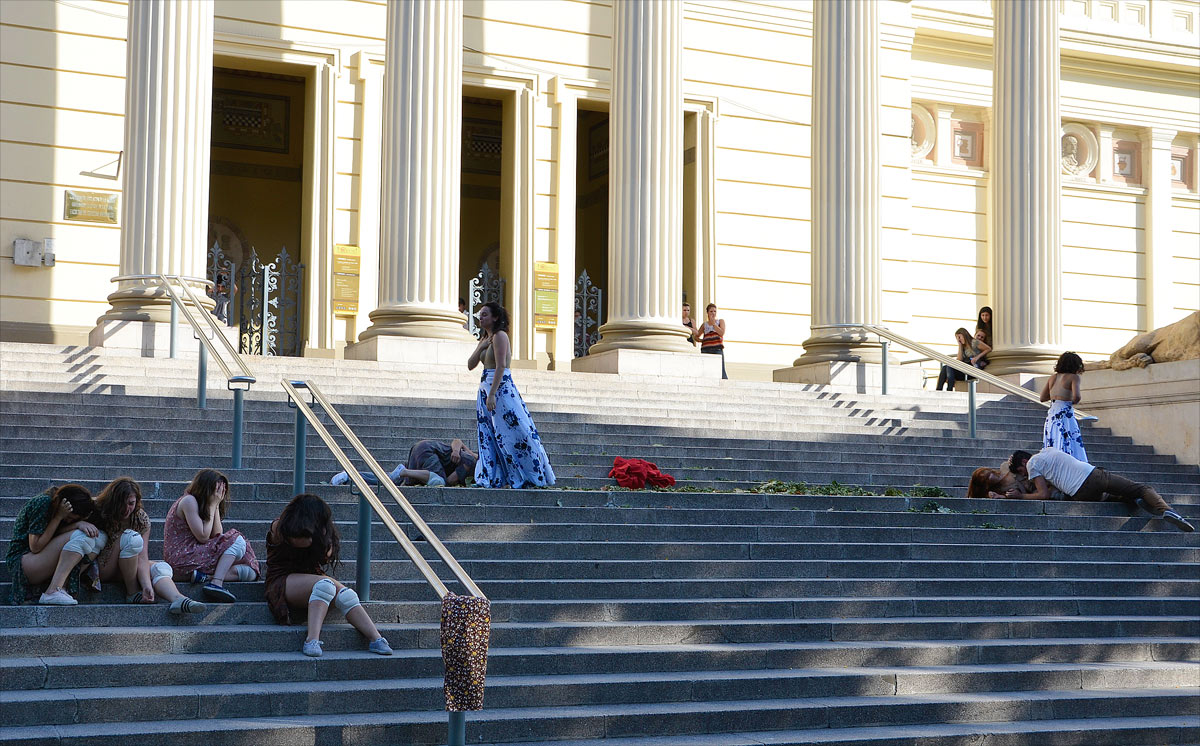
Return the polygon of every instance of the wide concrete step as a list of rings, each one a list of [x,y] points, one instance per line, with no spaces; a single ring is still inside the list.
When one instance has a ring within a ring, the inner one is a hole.
[[[1153,689],[1115,689],[1102,691],[1070,690],[808,698],[600,704],[490,709],[472,715],[471,732],[482,740],[505,743],[549,740],[564,733],[583,738],[620,738],[638,736],[695,736],[751,730],[840,729],[907,723],[939,723],[947,720],[973,723],[1054,721],[1101,718],[1111,721],[1114,713],[1142,714],[1146,718],[1166,719],[1178,729],[1198,702],[1195,690]],[[36,728],[9,728],[0,737],[0,744],[84,743],[104,746],[149,738],[168,738],[172,744],[244,744],[351,743],[380,742],[415,744],[443,744],[445,735],[444,713],[427,711],[214,719],[210,720],[104,723],[54,726],[49,734]],[[1179,743],[1177,732],[1168,743]],[[193,696],[199,710],[203,700]]]
[[[1139,694],[1147,703],[1179,705],[1166,691],[1185,688],[1177,695],[1188,704],[1196,700],[1193,664],[1148,662],[1115,664],[1011,664],[886,668],[796,669],[785,671],[722,671],[552,676],[491,676],[487,684],[488,710],[550,705],[558,707],[679,702],[915,695],[1059,690],[1064,691],[1159,690],[1153,694]],[[129,712],[146,711],[162,703],[170,705],[158,710],[161,721],[250,717],[266,712],[276,716],[384,712],[396,706],[408,710],[435,710],[444,706],[440,677],[388,680],[278,682],[267,690],[255,683],[190,686],[118,687],[100,691],[93,689],[37,690],[8,694],[0,705],[0,717],[9,727],[124,722]]]
[[[491,629],[491,646],[509,648],[542,647],[662,645],[680,643],[742,644],[781,641],[824,641],[845,642],[1002,639],[1129,638],[1200,637],[1200,620],[1193,617],[1106,617],[1017,618],[977,617],[961,618],[927,617],[777,619],[581,622],[495,622]],[[117,650],[138,655],[274,652],[297,651],[304,629],[274,625],[222,624],[215,608],[217,623],[205,624],[207,613],[182,620],[183,625],[91,628],[67,627],[0,630],[0,657],[14,657],[91,655],[100,650]],[[439,648],[438,624],[380,624],[380,628],[396,650]],[[358,641],[357,633],[346,625],[332,625],[341,615],[331,615],[329,632],[322,637],[330,647],[352,649]]]

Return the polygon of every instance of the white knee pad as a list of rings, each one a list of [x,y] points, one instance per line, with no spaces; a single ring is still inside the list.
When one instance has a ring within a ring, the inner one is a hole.
[[[336,584],[330,578],[322,578],[315,583],[310,594],[309,603],[317,601],[324,602],[327,606],[333,601],[337,592]]]
[[[144,546],[144,541],[142,535],[131,529],[125,529],[120,536],[119,557],[123,559],[137,556],[141,553]]]
[[[99,532],[96,537],[89,537],[81,530],[74,530],[64,547],[64,551],[72,551],[80,554],[86,556],[97,554],[103,549],[107,542],[107,538],[104,532]]]
[[[157,583],[161,578],[171,578],[173,575],[173,569],[166,561],[159,561],[151,564],[150,569],[150,574],[152,585]]]
[[[246,544],[244,538],[239,535],[233,544],[223,552],[223,555],[232,555],[235,559],[240,559],[246,554]]]
[[[232,568],[237,575],[238,581],[245,582],[253,581],[257,578],[257,574],[254,569],[247,565],[234,565]]]
[[[360,600],[356,592],[349,588],[342,588],[336,595],[334,603],[338,610],[345,614],[350,610],[360,605]]]

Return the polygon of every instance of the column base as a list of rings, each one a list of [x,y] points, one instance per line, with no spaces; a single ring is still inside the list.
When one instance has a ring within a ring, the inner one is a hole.
[[[345,345],[344,359],[460,366],[465,367],[467,361],[477,344],[473,341],[463,341],[409,336],[377,335],[356,343]]]
[[[574,359],[571,364],[571,371],[625,375],[647,375],[689,379],[702,378],[721,379],[721,360],[719,355],[703,355],[694,351],[684,352],[669,352],[620,348],[596,353],[590,353],[586,356]]]
[[[1041,386],[1044,382],[1045,375],[1030,373],[1005,373],[997,376],[1006,382],[1026,389],[1036,394],[1040,392]],[[977,392],[982,393],[1007,394],[1007,392],[981,379],[977,384]],[[959,381],[956,385],[956,390],[967,391],[967,383]],[[991,371],[996,366],[992,364],[987,367],[986,372],[997,375]]]
[[[826,363],[859,363],[882,364],[882,345],[864,332],[853,330],[845,330],[840,332],[815,334],[803,342],[805,353],[792,364],[795,366]]]
[[[1025,346],[1027,347],[1006,348],[993,350],[988,356],[990,363],[986,371],[992,375],[1003,376],[1011,374],[1024,374],[1047,375],[1053,373],[1055,364],[1064,350],[1057,348],[1038,346]]]
[[[423,306],[384,306],[370,313],[371,326],[359,333],[360,343],[379,337],[430,339],[438,339],[472,344],[472,348],[477,342],[464,325],[466,318],[455,310]]]
[[[618,350],[653,351],[693,355],[695,349],[688,341],[688,331],[681,325],[669,325],[656,322],[635,321],[612,321],[601,326],[598,331],[602,339],[590,348],[588,357],[598,354]]]
[[[882,364],[847,361],[805,363],[802,356],[794,366],[773,370],[773,381],[780,382],[814,384],[853,388],[860,393],[879,393],[882,385]],[[921,371],[912,367],[893,364],[888,367],[888,380],[889,390],[910,389],[922,389],[923,376]]]
[[[88,345],[113,349],[136,349],[144,357],[168,357],[170,349],[170,322],[103,319],[89,332]],[[177,357],[190,357],[198,355],[199,344],[186,321],[181,316],[177,328]],[[218,326],[236,350],[239,346],[237,327]]]

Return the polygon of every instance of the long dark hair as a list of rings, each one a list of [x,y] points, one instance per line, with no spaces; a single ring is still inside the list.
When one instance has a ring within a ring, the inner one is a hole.
[[[492,301],[482,305],[488,309],[493,319],[492,327],[490,333],[494,335],[502,331],[508,331],[510,326],[510,320],[508,312],[500,303]]]
[[[208,503],[211,497],[215,493],[217,485],[222,482],[225,486],[225,497],[217,506],[218,514],[223,520],[227,514],[228,504],[231,499],[231,490],[228,478],[222,473],[214,469],[206,468],[196,473],[186,490],[187,494],[191,494],[197,500],[198,513],[201,520],[207,522],[210,516]]]
[[[295,496],[285,507],[276,522],[277,537],[284,542],[291,538],[311,538],[312,544],[308,550],[316,555],[321,565],[337,565],[339,561],[340,543],[340,535],[333,520],[330,506],[318,496],[307,493],[302,493]]]
[[[91,517],[95,509],[95,503],[89,491],[80,484],[70,483],[45,491],[51,497],[50,508],[50,517],[56,513],[62,502],[67,501],[71,506],[71,513],[80,517],[80,520],[86,520]]]
[[[134,514],[142,508],[142,492],[139,484],[132,477],[122,476],[111,481],[95,499],[95,511],[93,515],[93,523],[111,539],[120,533],[125,527],[126,519],[123,515],[125,504],[131,494],[136,498]]]

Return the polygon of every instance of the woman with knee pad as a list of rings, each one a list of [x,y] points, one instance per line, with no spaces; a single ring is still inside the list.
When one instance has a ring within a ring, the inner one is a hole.
[[[124,584],[127,603],[153,603],[158,596],[171,603],[170,610],[174,613],[199,613],[205,610],[204,605],[182,595],[172,581],[170,564],[163,562],[151,563],[148,558],[150,519],[142,507],[142,492],[139,484],[130,477],[119,477],[108,484],[96,498],[94,519],[101,531],[109,540],[96,559],[99,581],[108,582],[120,577]]]
[[[10,603],[18,605],[29,599],[36,587],[46,584],[46,591],[40,595],[39,603],[51,605],[73,605],[78,603],[72,594],[78,594],[79,565],[84,556],[100,552],[92,543],[102,536],[97,527],[89,520],[94,510],[94,502],[88,490],[77,484],[67,484],[47,491],[30,499],[17,514],[6,560],[10,581]]]
[[[222,521],[227,515],[231,494],[228,478],[217,470],[203,469],[194,476],[185,494],[174,503],[167,514],[164,530],[164,558],[173,568],[176,578],[204,584],[203,592],[206,599],[221,603],[233,603],[237,597],[224,586],[227,581],[253,581],[259,577],[259,566],[252,547],[236,529],[224,529]]]
[[[309,494],[301,494],[294,497],[271,525],[267,538],[266,598],[272,614],[279,624],[292,624],[292,609],[307,608],[307,636],[301,650],[304,654],[314,658],[322,656],[320,634],[325,616],[331,604],[343,613],[347,621],[369,641],[368,651],[382,655],[391,655],[393,651],[361,605],[357,594],[326,574],[325,569],[335,567],[339,560],[340,537],[333,521],[330,507],[319,497]]]

